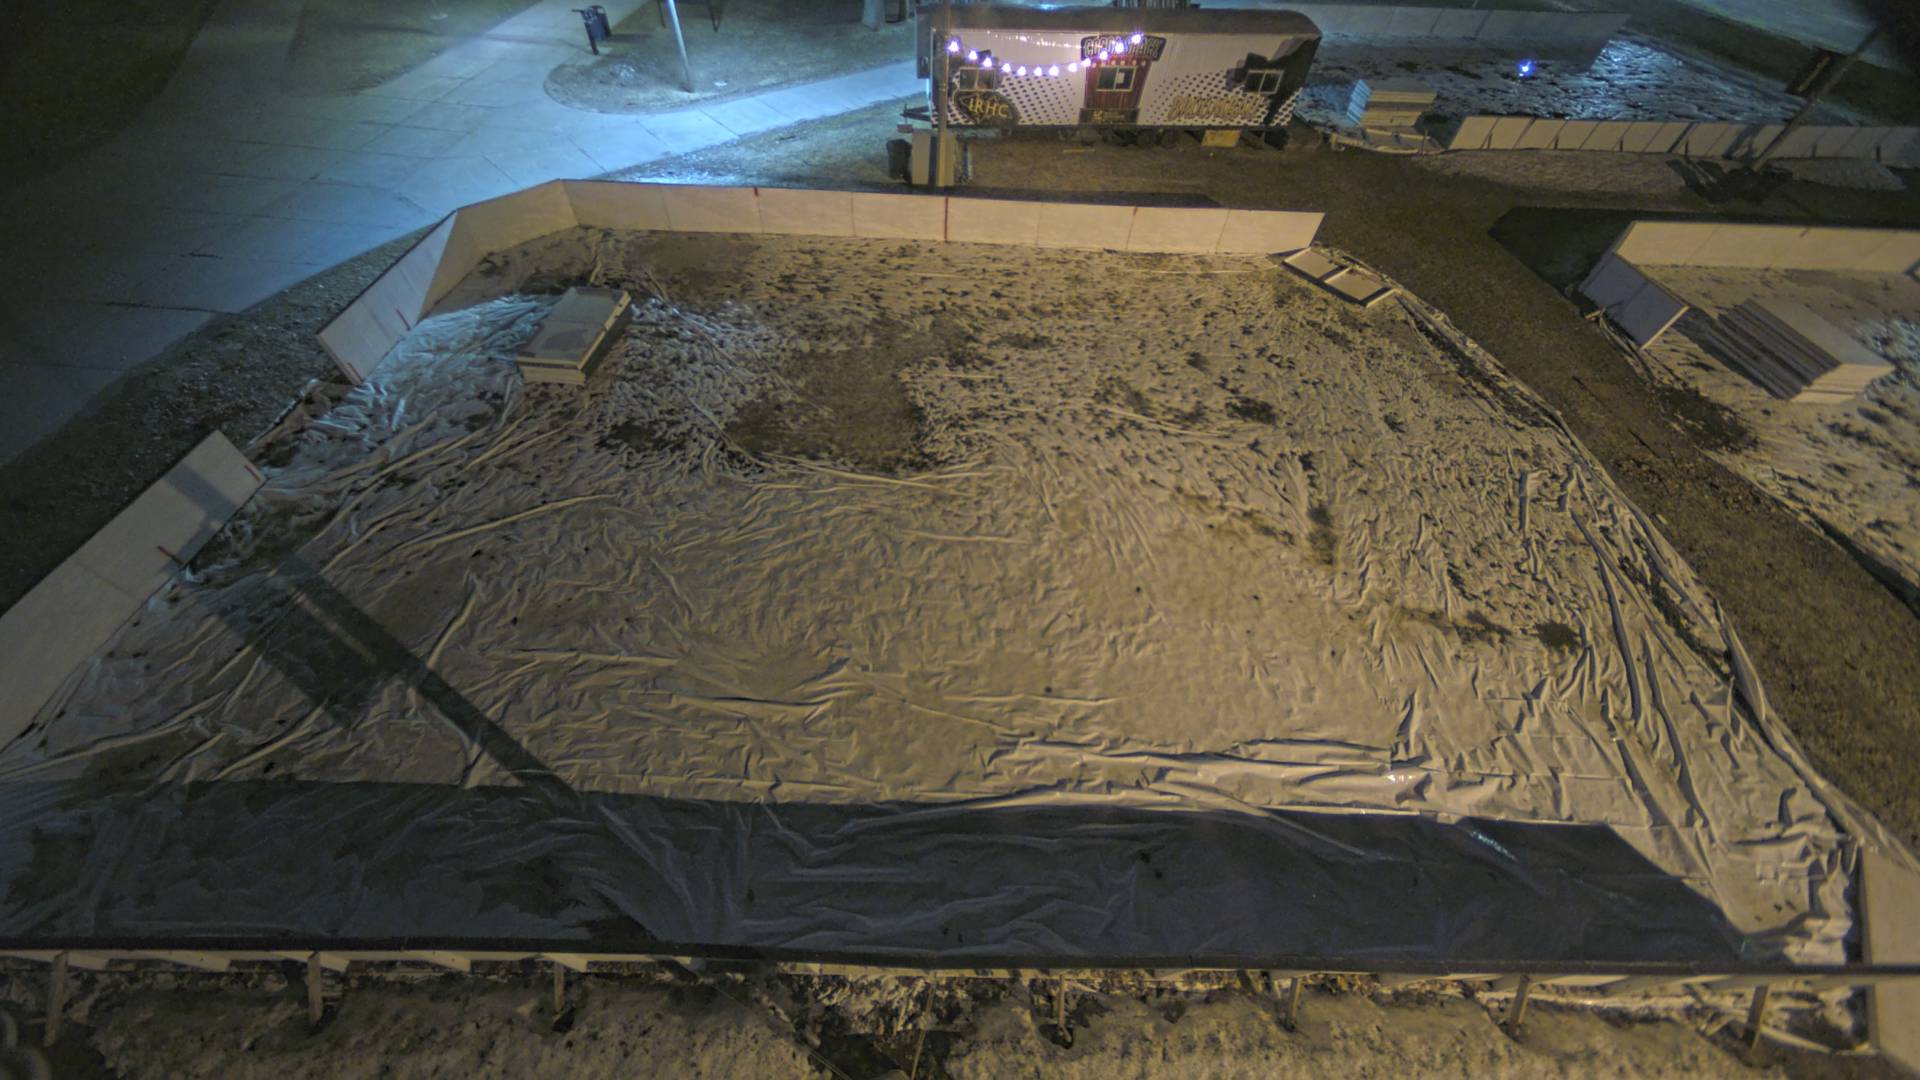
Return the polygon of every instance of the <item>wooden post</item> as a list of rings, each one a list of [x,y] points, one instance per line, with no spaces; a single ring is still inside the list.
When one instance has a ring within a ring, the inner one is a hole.
[[[1283,1025],[1288,1031],[1296,1031],[1299,1025],[1304,985],[1304,975],[1297,975],[1292,978],[1287,993]]]
[[[1068,1032],[1066,1017],[1066,1009],[1067,987],[1066,981],[1062,978],[1055,988],[1054,1019],[1056,1029],[1063,1039],[1067,1038]]]
[[[694,84],[685,44],[681,21],[677,11],[676,0],[663,0],[670,21],[683,70],[685,91],[690,93],[694,92]]]
[[[553,978],[552,997],[553,1011],[556,1017],[564,1011],[566,994],[566,968],[558,963],[553,963]]]
[[[323,968],[319,952],[309,953],[307,960],[307,1001],[310,1025],[319,1026],[324,1014],[324,1001],[322,980]]]
[[[930,46],[936,51],[935,82],[932,102],[935,109],[935,132],[930,160],[929,178],[930,186],[937,188],[945,186],[942,179],[949,164],[945,161],[948,144],[948,85],[951,77],[950,56],[946,45],[953,35],[952,0],[942,0],[940,19],[940,32]],[[957,164],[953,175],[958,179]]]
[[[1531,975],[1521,974],[1514,996],[1502,1026],[1510,1037],[1518,1038],[1523,1026],[1529,999],[1531,984]]]
[[[45,1046],[54,1046],[59,1036],[68,992],[69,954],[63,951],[56,954],[52,967],[48,1009],[44,1037]]]
[[[1754,988],[1748,1012],[1746,1024],[1746,1052],[1751,1057],[1759,1046],[1770,995],[1770,985],[1762,984]]]

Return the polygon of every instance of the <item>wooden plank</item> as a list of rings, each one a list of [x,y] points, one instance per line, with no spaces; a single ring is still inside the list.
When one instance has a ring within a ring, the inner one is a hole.
[[[1286,266],[1312,281],[1318,283],[1337,273],[1343,268],[1321,253],[1311,248],[1306,248],[1282,260]]]
[[[140,494],[49,575],[0,616],[0,683],[8,692],[0,697],[0,742],[8,741],[29,725],[41,708],[150,596],[170,579],[259,487],[263,478],[225,436],[216,431],[207,436],[155,483]]]
[[[231,968],[232,962],[231,957],[211,952],[180,950],[152,950],[139,953],[141,958],[165,962],[209,972],[226,972]]]
[[[439,951],[419,951],[408,953],[408,957],[438,966],[454,972],[469,973],[473,957],[469,954]]]
[[[330,952],[287,951],[274,954],[276,958],[308,963],[316,960],[324,969],[336,972],[344,972],[349,968],[350,960],[342,954]]]
[[[49,991],[49,1004],[44,1030],[44,1043],[50,1047],[56,1043],[60,1034],[68,989],[68,969],[69,955],[62,951],[54,958]]]
[[[1862,852],[1860,863],[1862,947],[1866,962],[1877,964],[1920,962],[1920,875],[1904,861],[1869,847]],[[1920,980],[1877,984],[1868,989],[1868,1036],[1878,1050],[1892,1062],[1910,1071],[1920,1070]]]

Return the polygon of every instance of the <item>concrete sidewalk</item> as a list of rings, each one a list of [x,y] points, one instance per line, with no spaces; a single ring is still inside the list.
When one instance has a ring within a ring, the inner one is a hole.
[[[918,92],[912,61],[721,103],[645,115],[610,115],[570,110],[546,97],[545,75],[584,48],[579,19],[564,0],[544,1],[380,87],[354,94],[300,97],[280,89],[282,61],[300,15],[300,0],[225,0],[209,21],[165,91],[113,142],[50,177],[0,195],[0,374],[8,389],[0,403],[0,460],[7,460],[63,424],[95,394],[219,313],[238,312],[299,281],[444,215],[458,206],[555,178],[588,177]],[[618,0],[606,5],[615,22],[643,0]]]

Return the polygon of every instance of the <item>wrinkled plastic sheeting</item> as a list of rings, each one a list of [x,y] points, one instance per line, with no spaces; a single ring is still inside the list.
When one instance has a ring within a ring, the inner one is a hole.
[[[995,249],[947,245],[919,293],[883,287],[897,271],[857,241],[755,240],[733,304],[703,313],[645,300],[586,401],[519,390],[509,358],[542,302],[510,297],[422,323],[373,379],[307,432],[249,513],[264,573],[218,572],[118,640],[39,733],[0,754],[0,847],[14,872],[0,922],[8,932],[244,932],[667,938],[739,945],[1098,955],[1307,952],[1430,956],[1842,957],[1853,816],[1782,737],[1709,594],[1540,403],[1416,301],[1342,319],[1315,293],[1255,260],[1195,259],[1188,275],[1137,274],[1111,254],[1026,251],[1026,274],[994,280],[1085,316],[1056,316],[1044,363],[1018,341],[982,342],[991,369],[914,366],[903,375],[941,467],[903,478],[738,454],[726,424],[755,399],[799,400],[769,356],[832,349],[992,270]],[[1144,313],[1199,357],[1247,356],[1244,332],[1285,363],[1161,364],[1159,348],[1113,344],[1111,305]],[[820,267],[833,264],[839,305],[795,330],[787,275]],[[1239,416],[1253,399],[1285,403],[1271,421]],[[290,554],[270,543],[298,518]]]

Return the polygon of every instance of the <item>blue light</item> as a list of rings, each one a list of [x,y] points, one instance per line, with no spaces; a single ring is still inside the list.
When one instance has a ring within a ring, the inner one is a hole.
[[[1524,78],[1530,77],[1534,73],[1536,65],[1534,60],[1530,59],[1520,61],[1517,65],[1517,70],[1519,77]]]

